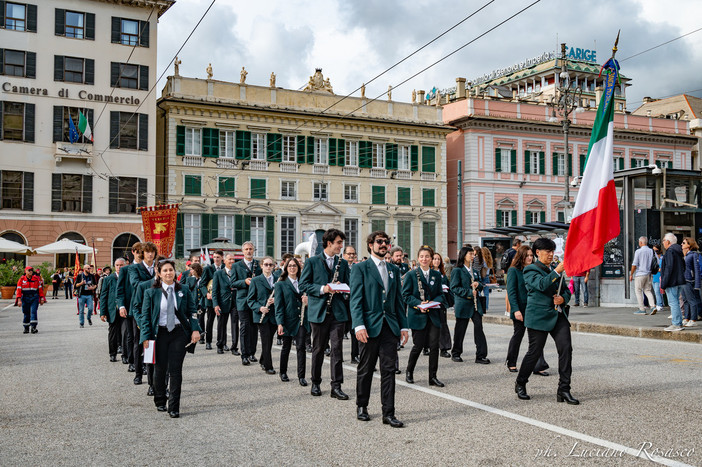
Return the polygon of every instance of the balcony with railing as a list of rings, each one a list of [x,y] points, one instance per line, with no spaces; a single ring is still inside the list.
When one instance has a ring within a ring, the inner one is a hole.
[[[183,157],[183,165],[185,166],[196,167],[200,167],[204,166],[204,158],[201,156],[186,155],[184,156]]]
[[[396,173],[395,177],[396,179],[407,180],[411,179],[413,173],[409,170],[397,170]]]
[[[60,163],[65,159],[84,161],[87,166],[92,165],[93,153],[93,144],[77,143],[72,144],[65,142],[57,142],[54,154],[56,163]]]
[[[370,176],[373,178],[386,178],[387,176],[387,170],[382,168],[371,168],[370,171]]]
[[[329,172],[329,165],[315,164],[313,167],[313,174],[319,174],[317,175],[328,174]]]
[[[237,162],[235,158],[223,157],[221,157],[217,159],[217,168],[228,169],[233,169],[237,168]]]
[[[344,166],[342,171],[344,176],[358,176],[360,172],[359,167],[355,166]]]
[[[286,173],[297,173],[299,165],[295,162],[281,162],[280,165],[280,171]]]
[[[436,173],[424,172],[422,172],[420,176],[420,179],[423,181],[435,181],[436,179]]]
[[[251,160],[248,168],[251,170],[266,171],[268,168],[268,162],[264,160]]]

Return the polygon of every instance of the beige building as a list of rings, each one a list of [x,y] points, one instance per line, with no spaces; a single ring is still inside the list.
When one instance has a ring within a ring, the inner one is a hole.
[[[156,97],[147,91],[156,81],[158,19],[173,4],[173,0],[34,0],[28,2],[0,1],[0,176],[0,235],[35,247],[67,238],[98,248],[97,265],[102,266],[123,254],[128,245],[142,239],[141,220],[135,208],[155,201]],[[39,255],[28,258],[31,265],[51,260],[58,266],[73,266],[73,255]],[[92,128],[93,139],[75,132],[77,140],[71,141],[69,119],[78,128],[81,113]]]
[[[246,84],[246,73],[243,67],[239,83],[179,76],[178,70],[169,78],[158,101],[158,152],[157,172],[159,203],[181,202],[175,253],[180,257],[218,237],[224,237],[237,244],[250,239],[256,244],[256,256],[267,254],[279,258],[314,233],[320,238],[324,230],[333,227],[346,231],[347,244],[362,248],[364,237],[375,229],[384,229],[394,238],[394,243],[414,253],[421,244],[429,244],[445,254],[447,248],[446,175],[446,136],[451,130],[443,124],[441,107],[393,101],[391,91],[386,99],[373,101],[363,96],[345,98],[334,94],[330,81],[318,69],[303,92],[276,87],[274,74],[267,86]],[[366,256],[365,247],[358,256]]]

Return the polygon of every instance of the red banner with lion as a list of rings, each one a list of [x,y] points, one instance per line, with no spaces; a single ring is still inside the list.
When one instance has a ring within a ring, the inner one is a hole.
[[[171,256],[176,236],[176,227],[178,208],[179,204],[165,205],[151,206],[138,208],[142,216],[143,228],[145,235],[145,241],[152,242],[157,246],[159,254],[167,258]]]

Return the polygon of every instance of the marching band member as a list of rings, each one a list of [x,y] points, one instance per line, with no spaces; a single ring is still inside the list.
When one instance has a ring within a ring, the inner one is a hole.
[[[257,360],[255,356],[258,338],[257,335],[256,324],[253,319],[252,312],[247,303],[248,291],[252,278],[261,274],[261,269],[257,261],[253,258],[255,247],[252,241],[245,241],[242,246],[242,251],[244,255],[244,259],[235,263],[233,269],[235,275],[233,285],[237,290],[236,295],[236,307],[239,316],[240,332],[240,343],[241,349],[242,365],[249,365],[250,362],[256,362]]]
[[[117,351],[120,344],[121,330],[123,319],[119,314],[116,303],[116,295],[118,278],[121,271],[125,264],[124,258],[119,258],[114,262],[115,272],[104,278],[102,284],[100,295],[100,317],[103,322],[107,321],[109,323],[108,332],[108,350],[111,362],[116,362]]]
[[[211,296],[215,312],[218,318],[217,323],[217,338],[216,345],[218,354],[224,354],[227,342],[227,326],[230,314],[234,315],[236,311],[235,289],[233,285],[235,278],[233,267],[235,259],[233,253],[226,253],[224,261],[224,268],[218,270],[214,273]],[[231,319],[237,319],[233,315]],[[235,348],[233,343],[232,348]]]
[[[310,332],[309,319],[302,308],[307,306],[308,300],[306,296],[301,293],[298,280],[300,271],[300,264],[293,256],[284,263],[280,279],[275,285],[274,303],[277,326],[277,333],[283,340],[280,359],[280,378],[284,383],[289,381],[287,374],[289,355],[294,338],[297,355],[297,373],[299,384],[303,386],[308,386],[305,378],[306,364],[305,335]]]
[[[254,323],[257,323],[261,338],[261,350],[260,363],[261,367],[266,373],[271,375],[276,373],[273,367],[271,351],[273,342],[273,337],[276,332],[276,322],[273,297],[274,293],[275,279],[272,273],[276,263],[272,257],[266,256],[261,260],[262,274],[253,278],[248,291],[247,303],[252,312]]]

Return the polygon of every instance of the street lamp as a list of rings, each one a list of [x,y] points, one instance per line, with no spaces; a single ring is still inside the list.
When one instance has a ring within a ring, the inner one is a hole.
[[[584,110],[581,105],[582,90],[571,86],[570,79],[567,69],[566,63],[566,43],[561,43],[561,71],[559,75],[559,84],[548,105],[552,107],[552,112],[548,122],[556,123],[560,121],[562,125],[564,137],[564,198],[555,205],[564,210],[564,221],[568,223],[568,218],[572,205],[569,192],[570,190],[569,178],[567,172],[568,168],[567,159],[570,155],[568,149],[568,135],[571,122],[569,117],[574,111],[578,113]]]

